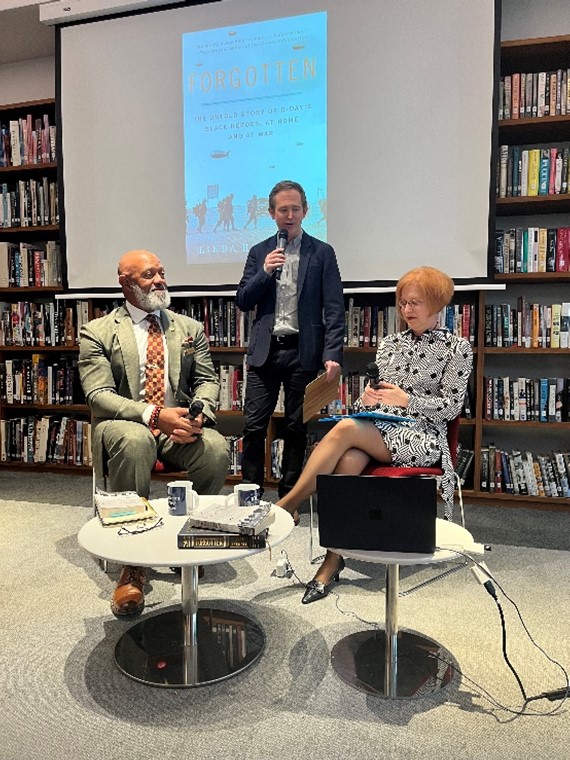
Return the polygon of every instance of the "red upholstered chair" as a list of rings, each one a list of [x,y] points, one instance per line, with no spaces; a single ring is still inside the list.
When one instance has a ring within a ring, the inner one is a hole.
[[[424,467],[399,467],[371,462],[362,473],[364,475],[369,475],[385,477],[410,477],[429,476],[438,477],[444,474],[440,466]],[[447,426],[447,439],[453,465],[455,468],[457,459],[460,419],[458,415],[454,420],[450,421]],[[461,523],[465,528],[464,509],[460,479],[456,477],[456,488],[458,492],[458,498],[461,514]]]
[[[361,474],[385,477],[416,477],[427,476],[438,477],[444,474],[441,466],[423,467],[400,467],[371,462]],[[450,421],[447,426],[447,439],[453,465],[455,467],[457,459],[460,418],[458,415],[454,420]],[[310,563],[318,562],[322,557],[313,558],[313,540],[314,508],[313,497],[310,497]],[[463,499],[460,480],[456,475],[455,480],[461,514],[461,524],[465,527]],[[447,571],[443,574],[447,574],[451,571]]]

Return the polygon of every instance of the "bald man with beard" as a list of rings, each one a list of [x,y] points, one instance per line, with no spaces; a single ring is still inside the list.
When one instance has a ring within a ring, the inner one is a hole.
[[[92,413],[92,435],[93,465],[98,476],[108,471],[111,491],[133,490],[143,497],[149,497],[152,469],[157,458],[185,471],[199,494],[218,494],[224,484],[229,464],[228,446],[225,439],[214,428],[216,422],[215,413],[219,395],[219,381],[212,362],[209,346],[201,324],[197,321],[169,310],[170,300],[163,266],[155,254],[142,250],[133,250],[124,254],[118,263],[118,280],[125,298],[124,304],[103,317],[93,320],[82,328],[80,336],[79,372],[86,399]],[[145,374],[149,323],[146,317],[150,314],[156,315],[161,330],[165,356],[164,377],[164,401],[159,405],[145,401]],[[133,615],[143,610],[146,569],[127,566],[123,570],[111,602],[111,609],[117,615]],[[203,411],[194,419],[187,419],[189,405],[196,400],[203,402]]]

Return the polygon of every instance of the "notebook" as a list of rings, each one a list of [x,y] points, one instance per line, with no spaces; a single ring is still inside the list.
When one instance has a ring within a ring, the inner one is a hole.
[[[387,477],[340,475],[318,475],[317,483],[320,544],[324,547],[343,549],[353,549],[430,554],[434,552],[436,545],[437,483],[434,477],[391,478]]]

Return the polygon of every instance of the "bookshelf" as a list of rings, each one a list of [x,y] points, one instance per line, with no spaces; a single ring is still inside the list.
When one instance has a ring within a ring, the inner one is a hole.
[[[56,301],[56,295],[63,292],[64,281],[59,245],[59,219],[57,193],[57,163],[55,159],[55,100],[48,99],[0,106],[0,361],[1,369],[0,417],[1,467],[20,467],[28,470],[89,471],[89,412],[80,389],[76,367],[78,350],[77,339],[79,321],[89,316],[84,302]]]
[[[530,452],[534,458],[545,455],[554,461],[556,452],[569,451],[568,388],[570,381],[570,350],[554,338],[557,306],[570,302],[569,246],[566,229],[570,227],[570,38],[564,36],[506,41],[501,44],[501,77],[498,136],[506,160],[499,164],[496,208],[495,281],[505,285],[505,291],[479,294],[478,376],[483,379],[477,399],[474,437],[475,459],[473,498],[502,506],[526,506],[539,509],[570,510],[570,499],[566,497],[507,492],[504,479],[499,492],[492,493],[485,487],[489,447],[507,452]],[[489,339],[485,322],[486,311],[510,323],[514,336]],[[493,390],[505,400],[504,385],[508,384],[506,408],[488,407],[489,382],[496,384]],[[526,173],[525,150],[530,167],[532,151],[538,151],[538,178]],[[513,382],[515,393],[521,397],[521,407],[512,411]],[[531,417],[526,407],[529,396],[535,408]],[[533,303],[538,314],[538,324],[532,319]],[[554,389],[555,379],[563,386],[557,395]],[[526,418],[520,420],[521,408]]]
[[[570,378],[570,350],[547,347],[485,345],[485,315],[488,308],[507,304],[515,310],[520,296],[525,295],[529,303],[549,304],[569,301],[570,271],[497,272],[495,281],[506,285],[506,291],[457,293],[458,304],[471,306],[474,317],[469,333],[474,349],[474,369],[471,381],[471,416],[461,421],[460,442],[465,449],[474,451],[473,464],[464,488],[465,498],[498,506],[524,506],[541,509],[570,510],[570,499],[489,491],[481,487],[483,451],[491,444],[504,450],[521,449],[541,453],[569,449],[570,422],[542,422],[534,420],[488,419],[485,415],[485,377]],[[0,345],[0,362],[5,370],[6,361],[31,363],[33,355],[41,353],[48,365],[72,366],[78,352],[75,338],[67,338],[66,317],[76,337],[81,319],[97,316],[98,300],[90,299],[87,304],[57,300],[66,284],[1,286],[2,271],[0,267],[0,301],[3,305],[40,304],[48,310],[59,304],[59,339],[52,345]],[[570,192],[531,196],[514,195],[496,198],[497,228],[504,231],[531,227],[557,229],[570,226]],[[501,57],[502,75],[566,70],[566,87],[570,65],[570,36],[503,42]],[[570,111],[561,114],[503,119],[498,122],[499,144],[524,148],[570,147]],[[393,305],[393,294],[360,295],[346,298],[347,322],[344,374],[362,374],[367,363],[373,359],[376,348],[371,334],[367,338],[364,326],[371,313],[365,308],[386,310]],[[64,401],[55,398],[49,403],[39,403],[35,400],[7,404],[5,384],[0,399],[1,436],[6,439],[6,423],[31,426],[30,418],[47,417],[60,419],[64,416],[88,424],[89,411],[77,389]],[[214,301],[231,323],[224,328],[222,317],[210,323],[210,332],[219,334],[211,343],[214,363],[243,370],[247,338],[231,327],[233,308],[228,297],[222,305],[216,297]],[[57,162],[51,160],[35,164],[0,166],[0,185],[20,190],[19,182],[37,181],[35,192],[24,183],[22,193],[36,193],[57,180]],[[22,243],[42,249],[59,240],[59,225],[56,219],[40,224],[18,223],[7,227],[0,223],[0,245],[9,243],[20,248]],[[56,108],[53,99],[0,106],[1,125],[31,116],[33,125],[46,114],[53,125]],[[244,425],[240,404],[218,411],[218,427],[223,434],[238,439]],[[0,461],[0,467],[78,472],[91,472],[85,464]],[[271,444],[282,432],[283,414],[277,410],[270,424],[266,454],[266,486],[276,484],[271,474]],[[205,323],[214,315],[192,311],[173,292],[174,302]],[[326,425],[312,425],[321,436]],[[228,476],[229,483],[239,480],[238,474]],[[241,329],[247,331],[247,322],[242,320]]]

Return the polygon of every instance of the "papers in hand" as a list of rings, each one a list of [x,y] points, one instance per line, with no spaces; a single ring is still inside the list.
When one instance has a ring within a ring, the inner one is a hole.
[[[414,422],[414,418],[390,414],[378,411],[362,411],[351,414],[339,415],[333,415],[320,418],[318,422],[324,422],[337,421],[348,418],[376,420],[382,420],[408,425]]]
[[[104,525],[112,525],[155,518],[158,516],[156,512],[146,498],[139,496],[135,491],[117,492],[105,492],[97,489],[95,493],[95,507],[98,515],[101,521]]]
[[[339,397],[339,388],[340,378],[335,381],[329,382],[325,372],[307,385],[305,390],[303,408],[303,422],[306,422],[319,413],[321,409]]]

